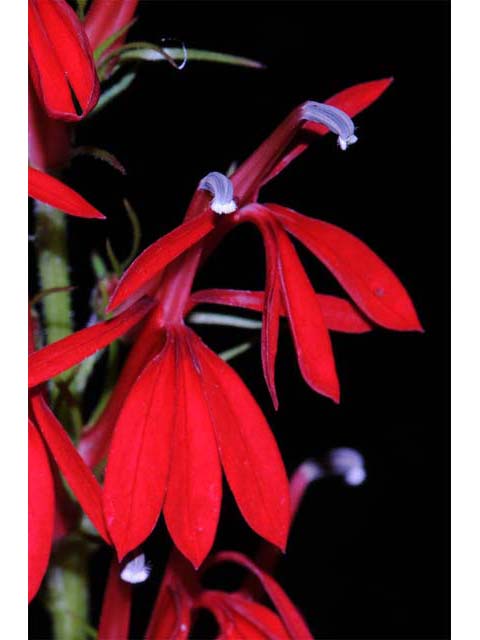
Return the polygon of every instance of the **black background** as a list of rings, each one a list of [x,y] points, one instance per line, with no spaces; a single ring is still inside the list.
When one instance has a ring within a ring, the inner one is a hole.
[[[180,73],[164,63],[143,64],[134,85],[109,108],[77,127],[78,143],[100,146],[115,154],[129,171],[126,179],[94,160],[77,158],[69,171],[68,180],[109,216],[106,224],[71,221],[78,328],[87,318],[90,247],[102,250],[107,236],[120,256],[128,254],[130,231],[120,200],[126,195],[139,214],[144,234],[143,248],[179,223],[198,180],[211,170],[225,171],[233,160],[243,160],[295,105],[307,99],[321,100],[357,82],[395,76],[395,83],[379,101],[355,119],[359,141],[344,154],[337,149],[333,135],[319,140],[264,191],[260,200],[276,202],[339,225],[361,238],[392,267],[412,295],[426,334],[406,334],[377,330],[364,336],[333,335],[342,396],[339,407],[310,390],[300,377],[288,331],[282,331],[277,369],[280,410],[274,413],[262,379],[258,346],[233,362],[267,415],[290,473],[306,458],[320,456],[334,446],[355,446],[366,458],[368,478],[364,486],[352,489],[335,480],[320,481],[311,487],[292,530],[286,558],[280,562],[276,575],[306,618],[316,639],[441,639],[449,636],[449,265],[448,254],[449,230],[449,4],[444,2],[141,2],[130,38],[160,43],[162,38],[175,37],[190,46],[239,54],[263,61],[268,67],[262,71],[191,62]],[[220,286],[261,289],[264,283],[263,250],[257,233],[245,225],[225,241],[199,275],[195,287]],[[160,579],[169,543],[162,523],[146,547],[153,564],[152,579],[137,589],[133,633],[139,635]],[[215,549],[230,548],[252,553],[260,542],[241,519],[230,496],[226,498]],[[251,333],[219,328],[199,331],[209,345],[219,350],[243,342]],[[306,251],[299,250],[317,291],[339,292],[331,275]],[[91,565],[95,578],[93,612],[98,615],[108,558],[100,552]],[[43,634],[43,618],[35,607],[31,631],[36,638]],[[235,586],[231,576],[216,574],[215,586]]]

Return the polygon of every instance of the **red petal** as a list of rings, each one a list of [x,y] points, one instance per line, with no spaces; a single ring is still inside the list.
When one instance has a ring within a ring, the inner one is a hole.
[[[109,303],[108,311],[114,310],[128,298],[135,293],[137,289],[144,285],[153,278],[167,265],[183,252],[192,246],[213,229],[214,225],[213,213],[207,213],[189,220],[158,240],[145,250],[132,264],[123,275]]]
[[[132,586],[120,578],[120,567],[114,557],[111,562],[106,589],[103,600],[102,608],[98,632],[98,640],[128,640],[132,599]]]
[[[351,117],[353,117],[368,107],[380,97],[391,84],[393,81],[393,77],[358,84],[341,91],[324,102],[327,104],[339,108]],[[311,122],[305,124],[305,128],[321,135],[324,135],[330,131],[324,126]]]
[[[331,224],[304,216],[292,210],[276,205],[267,205],[289,232],[297,238],[324,263],[350,295],[363,312],[376,323],[387,328],[401,331],[422,330],[414,308],[406,290],[395,275],[376,254],[371,251],[364,243],[351,234]]]
[[[315,294],[320,305],[326,326],[329,330],[350,333],[364,333],[372,330],[372,326],[353,304],[346,300],[331,295]],[[196,292],[191,297],[191,308],[202,303],[206,303],[238,307],[255,311],[262,311],[264,303],[264,293],[260,291],[250,291],[226,289],[210,289]],[[286,315],[282,302],[281,314]]]
[[[274,231],[268,223],[260,225],[263,237],[266,255],[266,275],[261,344],[262,365],[265,378],[275,409],[278,409],[278,398],[275,385],[275,364],[278,345],[279,326],[281,307],[281,298],[279,282],[278,248]]]
[[[88,10],[84,23],[86,32],[91,46],[94,50],[108,38],[128,24],[131,20],[138,4],[138,0],[122,0],[114,3],[110,0],[93,0]],[[114,46],[117,47],[125,39],[126,34],[116,40]]]
[[[28,543],[29,580],[28,589],[28,597],[29,603],[37,593],[47,568],[51,549],[54,521],[54,492],[52,475],[47,454],[42,440],[34,424],[29,419],[28,429]]]
[[[38,99],[30,78],[29,77],[28,88],[28,153],[29,163],[36,168],[44,171],[53,170],[68,164],[71,150],[70,131],[70,125],[62,121],[49,118]]]
[[[138,379],[126,399],[116,425],[109,453],[104,484],[104,508],[109,530],[120,560],[130,551],[141,544],[154,528],[163,505],[171,453],[171,438],[176,406],[175,383],[175,354],[173,342],[169,337],[163,351],[150,362]]]
[[[28,190],[29,196],[33,198],[71,215],[84,218],[90,218],[103,219],[106,217],[91,205],[75,191],[57,179],[47,174],[30,167],[28,168]]]
[[[101,488],[92,472],[85,464],[75,448],[63,427],[48,407],[42,394],[38,392],[31,397],[31,402],[38,426],[56,462],[72,491],[78,500],[81,506],[96,528],[99,534],[106,542],[110,543],[110,539],[104,523],[102,508]]]
[[[201,605],[211,609],[216,617],[221,630],[217,640],[290,640],[290,636],[278,616],[269,609],[238,594],[232,593],[227,594],[220,592],[205,592],[201,599]]]
[[[94,108],[98,100],[100,88],[93,58],[85,32],[81,23],[72,8],[63,0],[29,0],[29,61],[31,76],[38,95],[50,117],[74,121],[79,120]],[[78,115],[72,97],[72,91],[82,112]]]
[[[307,277],[294,248],[286,233],[282,229],[278,229],[277,234],[278,245],[280,254],[280,273],[284,302],[287,312],[295,344],[300,368],[305,381],[316,391],[331,398],[335,401],[339,401],[339,386],[329,334],[324,321],[320,305],[310,282]]]
[[[192,360],[192,355],[187,344],[179,337],[177,343],[177,361],[176,365],[177,385],[175,428],[172,445],[172,456],[164,509],[164,515],[167,527],[177,548],[198,568],[212,547],[218,523],[222,493],[222,477],[215,436],[198,369]]]
[[[196,574],[189,563],[174,549],[170,556],[161,586],[154,607],[146,634],[146,640],[183,640],[188,638],[191,624],[190,614],[193,604],[193,597],[199,588]]]
[[[47,380],[68,369],[109,344],[124,334],[139,322],[152,307],[153,301],[143,299],[116,317],[79,331],[29,355],[29,387],[35,386]]]
[[[86,463],[91,467],[96,466],[106,455],[117,418],[128,394],[134,383],[149,361],[160,352],[163,346],[165,335],[158,330],[156,319],[152,314],[147,319],[130,352],[105,409],[97,422],[82,433],[79,445],[79,451]]]
[[[283,590],[274,579],[260,569],[244,555],[236,552],[220,552],[214,556],[214,563],[228,561],[242,565],[254,574],[260,581],[266,593],[274,605],[287,629],[292,640],[314,640],[302,617],[294,605]]]
[[[358,84],[341,91],[324,102],[342,110],[351,117],[353,117],[368,107],[380,97],[393,81],[393,78],[382,79]],[[296,145],[282,158],[264,181],[263,185],[271,180],[282,171],[309,146],[309,142],[303,142]],[[304,130],[312,131],[318,135],[324,135],[330,131],[322,125],[311,122],[308,122],[303,125]]]
[[[285,549],[290,519],[289,484],[277,444],[259,407],[239,377],[227,364],[211,351],[192,332],[191,337],[200,369],[205,394],[214,426],[221,460],[227,479],[241,512],[248,523],[257,533],[280,548]]]

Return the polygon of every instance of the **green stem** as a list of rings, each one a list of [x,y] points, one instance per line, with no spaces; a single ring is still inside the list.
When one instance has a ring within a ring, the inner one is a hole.
[[[64,540],[52,554],[46,583],[47,589],[47,606],[52,619],[53,635],[54,640],[84,640],[88,635],[88,611],[89,607],[88,596],[88,552],[85,541],[77,538]]]
[[[52,618],[53,636],[54,640],[83,640],[88,637],[88,597],[89,592],[88,575],[88,550],[86,542],[77,536],[68,538],[59,543],[52,555],[46,581],[48,598],[47,606]],[[67,288],[70,284],[67,239],[67,215],[43,203],[35,202],[37,263],[41,290],[46,291],[55,288]],[[69,291],[58,291],[42,298],[43,324],[46,342],[50,344],[71,334],[73,330],[71,296]],[[71,400],[65,392],[65,388],[71,377],[71,372],[65,372],[56,379],[58,384],[53,383],[50,387],[52,394],[51,401],[56,403],[56,413],[66,428],[74,435],[79,431],[82,422],[78,407]],[[62,394],[62,382],[64,389]]]
[[[70,285],[67,242],[67,222],[65,214],[43,203],[37,201],[35,205],[36,225],[36,243],[38,258],[38,266],[41,290],[66,287]],[[70,291],[62,291],[44,297],[42,301],[44,325],[47,344],[52,343],[72,333],[71,296]]]

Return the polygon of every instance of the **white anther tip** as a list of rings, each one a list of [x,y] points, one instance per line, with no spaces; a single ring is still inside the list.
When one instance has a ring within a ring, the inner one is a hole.
[[[213,200],[211,203],[211,210],[220,215],[229,214],[233,213],[237,210],[237,206],[234,200],[229,201],[231,202],[224,203]]]
[[[349,146],[357,142],[358,138],[354,135],[352,135],[345,139],[341,137],[338,138],[338,143],[341,149],[341,150],[346,151],[348,147]]]
[[[130,561],[126,563],[120,574],[121,579],[126,582],[132,584],[136,584],[144,582],[149,577],[151,569],[145,560],[145,554],[140,554]]]

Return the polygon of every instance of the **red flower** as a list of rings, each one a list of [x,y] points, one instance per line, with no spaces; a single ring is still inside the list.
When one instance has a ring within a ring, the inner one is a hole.
[[[186,222],[143,252],[124,274],[110,302],[110,310],[122,305],[147,287],[168,263],[204,237],[204,252],[208,253],[229,229],[242,222],[251,222],[261,230],[266,250],[266,280],[262,334],[262,358],[264,373],[274,404],[278,406],[274,378],[280,309],[285,308],[290,324],[302,373],[308,384],[315,390],[338,401],[339,387],[330,339],[321,307],[287,234],[295,236],[323,262],[349,294],[357,306],[373,323],[395,330],[422,330],[414,309],[407,293],[396,276],[361,240],[331,224],[303,216],[291,210],[273,204],[263,205],[256,204],[260,188],[275,176],[306,147],[309,142],[298,139],[308,131],[324,135],[328,130],[325,125],[337,134],[342,150],[356,141],[352,123],[346,114],[354,114],[367,106],[385,90],[391,80],[383,80],[355,86],[336,95],[324,105],[308,102],[295,109],[257,151],[238,168],[230,181],[220,174],[211,174],[199,184],[199,189],[210,191],[214,195],[209,207],[192,206]],[[215,221],[213,212],[229,215]]]
[[[98,100],[100,89],[92,53],[84,28],[72,8],[63,0],[29,0],[29,62],[30,74],[39,98],[50,117],[70,121],[80,120],[94,108]]]
[[[223,562],[231,562],[243,567],[257,578],[275,610],[255,601],[256,591],[246,586],[235,592],[230,592],[203,588],[200,581],[202,572],[198,573],[177,553],[173,552],[169,560],[145,636],[149,640],[185,640],[189,637],[198,609],[208,609],[213,614],[219,627],[217,640],[235,640],[242,637],[251,640],[309,640],[313,638],[301,615],[281,587],[271,576],[242,554],[234,552],[221,552],[212,557],[204,569]],[[131,585],[122,580],[120,568],[116,562],[112,562],[103,603],[98,636],[98,640],[127,640],[129,633],[132,592]]]
[[[96,209],[77,193],[72,189],[54,177],[31,167],[28,167],[28,190],[29,196],[64,212],[77,217],[103,219],[106,217]]]
[[[234,371],[207,348],[195,334],[184,326],[184,318],[195,301],[189,294],[199,264],[230,229],[238,223],[252,222],[259,227],[265,242],[267,262],[265,295],[253,294],[263,304],[262,357],[266,380],[275,403],[274,368],[280,314],[288,315],[302,373],[312,388],[338,401],[339,389],[328,329],[358,332],[369,330],[369,321],[398,330],[420,329],[410,298],[396,277],[377,256],[358,239],[328,223],[310,219],[277,205],[256,204],[260,188],[308,145],[310,132],[326,133],[325,124],[338,135],[341,149],[356,141],[352,120],[336,107],[343,106],[355,114],[379,96],[391,81],[361,84],[332,98],[327,106],[309,102],[296,109],[236,172],[231,181],[218,173],[209,174],[200,184],[187,211],[186,222],[144,251],[124,274],[110,301],[110,309],[136,309],[145,295],[155,298],[155,307],[143,324],[101,420],[84,433],[79,449],[90,466],[100,461],[109,448],[104,491],[104,507],[110,534],[120,558],[140,544],[151,533],[162,509],[173,540],[185,556],[197,567],[211,548],[216,529],[221,497],[220,464],[246,520],[264,538],[283,548],[290,520],[285,472],[278,450],[260,409]],[[108,343],[124,331],[120,317],[87,329],[39,352],[32,376],[36,384],[57,372],[67,361],[70,366]],[[287,234],[296,236],[329,268],[356,303],[315,294]],[[245,293],[226,294],[244,306]]]
[[[29,474],[29,601],[35,596],[39,588],[48,564],[54,530],[55,496],[54,481],[50,458],[52,457],[85,512],[103,539],[110,544],[110,538],[104,522],[100,485],[82,459],[60,423],[48,407],[42,387],[37,387],[29,394],[29,421],[28,428],[29,458],[28,462]],[[34,346],[33,324],[29,313],[29,349],[32,353]]]

